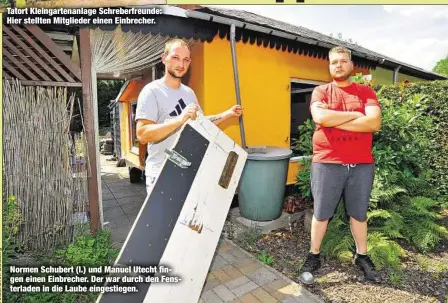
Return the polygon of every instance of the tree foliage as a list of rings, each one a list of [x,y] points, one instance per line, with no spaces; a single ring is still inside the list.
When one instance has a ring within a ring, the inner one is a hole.
[[[433,69],[433,72],[444,75],[448,76],[448,53],[445,58],[442,59],[437,62]]]

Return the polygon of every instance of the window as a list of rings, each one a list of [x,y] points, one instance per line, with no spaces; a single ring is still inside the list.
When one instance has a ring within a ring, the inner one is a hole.
[[[311,119],[311,114],[309,108],[310,104],[311,96],[314,87],[315,86],[311,85],[292,83],[291,96],[291,138],[297,139],[299,134],[298,127],[304,124],[306,120]]]
[[[131,130],[131,136],[130,140],[131,144],[131,147],[138,147],[139,145],[139,143],[136,134],[136,125],[135,118],[137,105],[137,101],[135,101],[130,104],[130,120],[129,122]]]
[[[318,85],[323,83],[315,81],[296,79],[291,79],[291,118],[290,122],[291,128],[290,133],[291,143],[291,147],[294,151],[295,155],[300,156],[308,156],[307,152],[303,154],[304,152],[300,150],[303,146],[309,146],[313,137],[309,136],[303,138],[299,138],[299,127],[304,125],[307,120],[311,119],[311,115],[309,107],[313,90]]]

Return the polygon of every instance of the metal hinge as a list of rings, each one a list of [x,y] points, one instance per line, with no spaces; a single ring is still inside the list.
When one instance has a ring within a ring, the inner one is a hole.
[[[165,152],[168,156],[168,160],[169,160],[178,166],[182,168],[187,168],[192,164],[188,160],[174,150],[169,150],[165,149]]]

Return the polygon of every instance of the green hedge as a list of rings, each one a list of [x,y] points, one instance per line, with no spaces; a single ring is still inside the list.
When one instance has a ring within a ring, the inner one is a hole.
[[[396,101],[408,99],[417,94],[421,94],[427,98],[426,103],[428,107],[427,113],[433,120],[434,127],[425,131],[424,135],[431,140],[433,153],[432,152],[429,161],[432,172],[429,180],[431,184],[437,188],[441,195],[448,195],[448,137],[447,133],[448,125],[448,80],[440,81],[423,82],[404,85],[406,84],[383,86],[375,86],[375,90],[381,95],[390,100],[396,100]]]

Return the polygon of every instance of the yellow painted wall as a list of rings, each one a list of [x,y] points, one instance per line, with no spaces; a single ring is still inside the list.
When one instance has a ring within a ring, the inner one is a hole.
[[[139,165],[138,155],[131,152],[130,135],[130,114],[129,116],[130,108],[130,103],[126,102],[121,102],[122,110],[120,116],[120,123],[121,145],[121,151],[122,157],[134,164],[135,166]]]
[[[125,102],[123,102],[122,104],[121,102],[122,110],[120,114],[120,124],[121,144],[121,151],[123,156],[125,155],[130,148],[129,140],[129,131],[130,127],[129,120],[129,104]]]
[[[272,145],[284,147],[289,147],[290,123],[290,93],[289,86],[291,77],[300,77],[300,72],[292,73],[290,69],[291,55],[267,48],[261,48],[254,45],[237,43],[236,48],[239,77],[240,83],[241,101],[244,108],[244,125],[247,145]],[[204,104],[206,114],[215,114],[223,111],[237,103],[231,55],[230,42],[217,36],[212,43],[204,43],[204,85],[205,89]],[[226,133],[240,145],[241,141],[238,120],[234,119],[222,126]],[[302,70],[302,75],[309,79],[321,80],[326,75],[319,75],[320,68],[314,68],[315,73],[314,77],[305,71],[310,67],[305,65]],[[297,61],[300,56],[295,56]]]
[[[204,47],[202,43],[198,43],[193,45],[191,49],[191,59],[192,59],[188,76],[188,80],[187,85],[191,87],[194,91],[197,97],[202,109],[204,110],[204,92],[205,88],[203,84],[204,78]]]
[[[290,161],[288,169],[287,182],[287,184],[294,184],[298,182],[297,177],[298,172],[300,171],[301,167],[300,163],[295,161]]]

